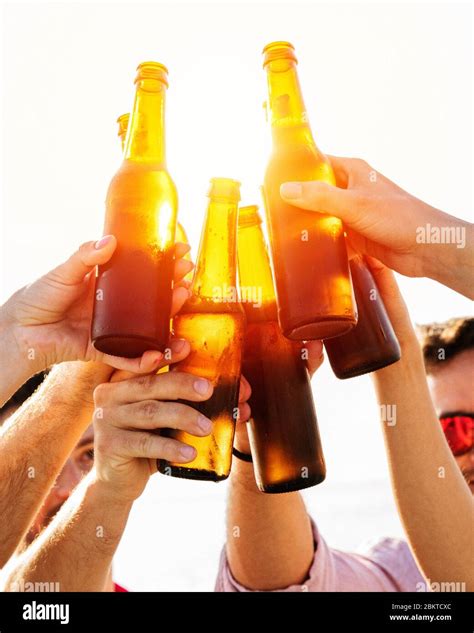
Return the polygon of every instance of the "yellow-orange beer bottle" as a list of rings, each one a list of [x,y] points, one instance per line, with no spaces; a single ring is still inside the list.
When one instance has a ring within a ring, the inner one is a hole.
[[[126,135],[128,126],[129,118],[130,117],[129,113],[125,113],[118,117],[117,121],[118,125],[118,135],[121,141],[122,149],[123,151],[125,148]],[[177,222],[176,227],[176,242],[180,242],[182,243],[189,244],[189,240],[183,226],[180,222]],[[183,257],[191,262],[191,256],[190,251]],[[188,273],[185,277],[186,280],[192,278],[192,273]]]
[[[161,431],[163,435],[177,439],[196,448],[198,456],[191,462],[184,464],[159,461],[158,468],[164,474],[186,478],[219,481],[228,477],[231,467],[233,439],[238,411],[238,400],[241,366],[241,356],[245,317],[237,295],[236,278],[236,249],[237,207],[240,196],[240,184],[234,180],[222,178],[213,178],[211,183],[207,213],[202,233],[196,268],[191,288],[192,296],[173,320],[174,336],[185,339],[190,343],[191,351],[187,358],[171,367],[171,371],[183,371],[208,379],[214,386],[213,395],[203,403],[185,402],[213,421],[212,433],[206,437],[196,437],[185,432],[174,430]]]
[[[290,340],[283,336],[277,320],[277,309],[271,270],[257,206],[240,207],[238,229],[238,263],[241,300],[247,319],[242,366],[242,373],[250,383],[252,390],[250,399],[251,417],[248,428],[257,486],[262,492],[273,493],[288,492],[313,486],[324,480],[326,471],[309,377],[300,343]]]
[[[137,68],[135,102],[129,125],[123,163],[109,186],[106,203],[105,234],[115,234],[118,244],[112,260],[98,269],[91,337],[95,347],[104,353],[134,358],[149,349],[164,350],[168,342],[174,266],[174,245],[177,209],[177,194],[175,186],[166,168],[164,119],[167,70],[163,65],[155,62],[145,62]]]
[[[387,313],[374,278],[362,255],[358,255],[350,260],[351,273],[358,313],[357,325],[348,333],[328,340],[324,342],[326,352],[335,375],[341,379],[349,378],[369,373],[398,361],[401,357],[400,346]]]
[[[335,185],[335,179],[330,163],[317,147],[314,141],[304,105],[297,74],[294,47],[286,42],[274,42],[264,47],[264,67],[267,73],[268,93],[267,109],[272,131],[273,149],[266,170],[263,189],[268,224],[278,303],[280,325],[286,337],[296,340],[324,339],[342,334],[350,330],[357,322],[349,270],[343,226],[339,219],[299,209],[283,201],[280,195],[280,186],[283,182],[321,180]]]

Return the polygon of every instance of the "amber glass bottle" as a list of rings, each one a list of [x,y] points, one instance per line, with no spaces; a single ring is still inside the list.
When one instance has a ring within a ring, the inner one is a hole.
[[[129,113],[125,113],[118,117],[117,121],[118,127],[118,135],[121,141],[123,151],[125,148],[126,136],[128,127],[129,117],[130,117]],[[176,242],[186,243],[187,244],[189,243],[187,235],[184,228],[180,222],[177,222],[176,227]],[[183,257],[191,262],[191,255],[189,252]],[[186,281],[192,278],[192,273],[188,273],[185,277]]]
[[[165,474],[184,478],[220,481],[228,477],[231,465],[233,440],[238,410],[238,400],[241,366],[241,357],[245,317],[237,295],[236,278],[236,239],[237,207],[240,196],[239,183],[231,179],[216,178],[211,180],[208,205],[191,292],[191,296],[173,322],[175,336],[186,339],[190,344],[191,352],[183,361],[171,367],[171,371],[182,371],[206,378],[213,383],[214,391],[210,399],[202,403],[186,402],[213,421],[213,430],[208,437],[197,437],[181,431],[167,430],[161,433],[196,447],[197,457],[191,462],[182,464],[160,461],[158,470]]]
[[[288,492],[316,485],[324,480],[326,471],[309,377],[305,362],[302,357],[301,344],[284,338],[277,320],[277,310],[271,270],[257,206],[240,207],[238,229],[238,264],[241,298],[247,319],[242,368],[242,372],[251,385],[252,391],[249,403],[252,415],[248,428],[256,480],[259,489],[268,493]]]
[[[164,350],[168,342],[174,265],[174,248],[177,208],[177,195],[175,186],[166,168],[164,124],[165,96],[167,85],[167,70],[163,65],[153,62],[145,62],[138,67],[135,99],[122,165],[109,186],[106,204],[105,234],[115,234],[118,244],[115,253],[108,264],[99,267],[97,279],[91,337],[95,347],[105,353],[135,358],[148,349]]]
[[[341,379],[349,378],[369,373],[398,361],[401,357],[400,347],[374,278],[367,264],[362,256],[357,256],[350,260],[351,273],[358,313],[358,321],[356,326],[347,334],[325,341],[325,348],[332,368],[336,376]]]
[[[284,335],[291,339],[302,340],[322,339],[340,335],[350,330],[357,323],[343,228],[340,220],[330,216],[299,209],[283,201],[280,195],[280,185],[287,181],[321,180],[335,185],[335,179],[330,163],[315,145],[305,108],[296,70],[297,62],[293,46],[286,42],[274,42],[264,48],[264,66],[267,72],[268,94],[267,108],[272,134],[273,148],[265,174],[263,192],[269,228],[270,243],[274,268],[280,322]]]

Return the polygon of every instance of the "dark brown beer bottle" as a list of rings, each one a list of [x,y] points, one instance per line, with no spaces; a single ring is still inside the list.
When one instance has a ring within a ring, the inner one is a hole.
[[[356,326],[347,334],[324,341],[326,352],[335,375],[341,379],[349,378],[369,373],[398,361],[401,357],[400,347],[375,281],[367,263],[362,256],[359,255],[350,260],[350,266],[354,291],[358,312],[358,321]]]
[[[164,112],[167,83],[167,70],[163,65],[153,62],[145,62],[138,67],[134,107],[130,120],[122,166],[114,177],[109,187],[106,204],[105,234],[114,234],[117,239],[117,248],[111,260],[98,270],[91,336],[94,346],[104,353],[127,357],[137,357],[147,350],[164,351],[168,342],[174,267],[174,248],[177,208],[177,195],[175,186],[166,168],[164,128]]]
[[[186,464],[159,461],[158,468],[161,473],[184,478],[219,481],[228,477],[231,468],[233,440],[238,410],[238,401],[241,367],[241,357],[245,317],[237,295],[236,278],[236,247],[237,207],[240,196],[240,183],[230,179],[214,178],[211,183],[207,213],[202,233],[196,268],[191,289],[192,295],[172,322],[175,337],[187,339],[191,347],[191,352],[184,360],[172,367],[170,371],[183,371],[208,379],[214,386],[213,395],[203,403],[185,402],[213,421],[213,430],[208,437],[197,437],[182,431],[166,430],[162,434],[179,440],[196,448],[197,455],[194,460]]]
[[[326,471],[308,372],[302,356],[301,344],[287,339],[283,336],[277,320],[277,309],[271,270],[257,206],[240,207],[238,229],[238,260],[241,300],[247,319],[242,370],[252,389],[250,400],[251,417],[248,428],[256,480],[259,489],[268,493],[288,492],[316,485],[324,480]]]
[[[330,163],[315,144],[306,112],[296,70],[297,62],[293,46],[286,42],[274,42],[264,48],[264,66],[267,72],[268,94],[268,112],[272,131],[273,149],[266,170],[263,189],[275,278],[280,324],[286,337],[296,340],[322,339],[340,335],[350,330],[356,324],[356,317],[343,226],[338,218],[296,208],[283,200],[280,195],[280,187],[283,182],[321,180],[335,185],[335,178]]]

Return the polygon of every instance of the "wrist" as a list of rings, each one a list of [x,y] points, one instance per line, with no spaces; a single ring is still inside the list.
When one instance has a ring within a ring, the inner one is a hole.
[[[94,499],[103,507],[117,513],[118,516],[129,513],[135,499],[129,498],[126,494],[110,481],[102,478],[95,467],[94,467],[88,476],[88,480],[87,487]]]
[[[472,278],[474,270],[474,264],[472,256],[472,245],[474,228],[472,224],[438,211],[431,224],[426,226],[426,243],[422,244],[421,256],[422,266],[422,275],[439,282],[448,287],[465,295],[470,295],[466,289],[472,288]]]
[[[2,353],[0,364],[0,401],[2,405],[5,402],[31,377],[36,374],[41,370],[33,352],[29,353],[28,349],[22,346],[18,339],[14,334],[13,328],[0,318],[0,346]]]

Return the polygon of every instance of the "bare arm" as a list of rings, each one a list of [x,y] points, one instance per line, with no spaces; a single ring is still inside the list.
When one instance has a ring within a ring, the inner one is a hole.
[[[374,382],[383,418],[389,406],[395,414],[395,423],[382,420],[392,482],[399,511],[413,552],[424,575],[432,582],[465,582],[468,591],[474,590],[474,574],[472,565],[474,504],[468,487],[446,442],[432,404],[426,380],[422,355],[405,306],[392,273],[373,261],[373,271],[402,348],[402,361],[374,373]]]
[[[5,590],[15,590],[19,583],[59,583],[59,591],[106,591],[113,557],[124,530],[132,504],[110,495],[108,489],[102,482],[97,480],[96,474],[93,469],[81,482],[51,523],[40,535],[15,561],[6,583]]]
[[[290,585],[303,583],[307,576],[314,554],[314,543],[310,521],[301,495],[296,492],[274,495],[262,493],[256,488],[252,465],[236,459],[231,476],[227,518],[227,556],[234,578],[241,584],[250,589],[267,590],[280,589]],[[238,450],[248,450],[244,443],[239,441]]]
[[[156,470],[156,459],[171,459],[185,463],[194,458],[196,450],[177,441],[157,435],[156,429],[172,426],[200,436],[207,435],[211,429],[210,422],[204,431],[197,410],[173,400],[182,399],[199,401],[207,399],[212,394],[212,386],[205,380],[209,392],[204,395],[195,390],[196,376],[177,372],[137,377],[122,380],[119,372],[113,377],[119,381],[100,385],[95,392],[96,409],[94,419],[95,441],[95,467],[81,483],[52,522],[32,545],[15,560],[8,571],[6,589],[14,590],[20,580],[25,583],[58,582],[61,591],[106,591],[112,559],[121,539],[133,503],[142,493],[150,477]],[[179,361],[189,353],[189,344],[180,341],[179,350],[173,354],[173,362]],[[187,447],[188,453],[181,453]]]
[[[100,363],[69,362],[54,368],[39,389],[0,429],[0,567],[2,567],[15,550],[27,530],[70,453],[92,418],[93,410],[92,394],[96,385],[108,378],[112,369]]]

